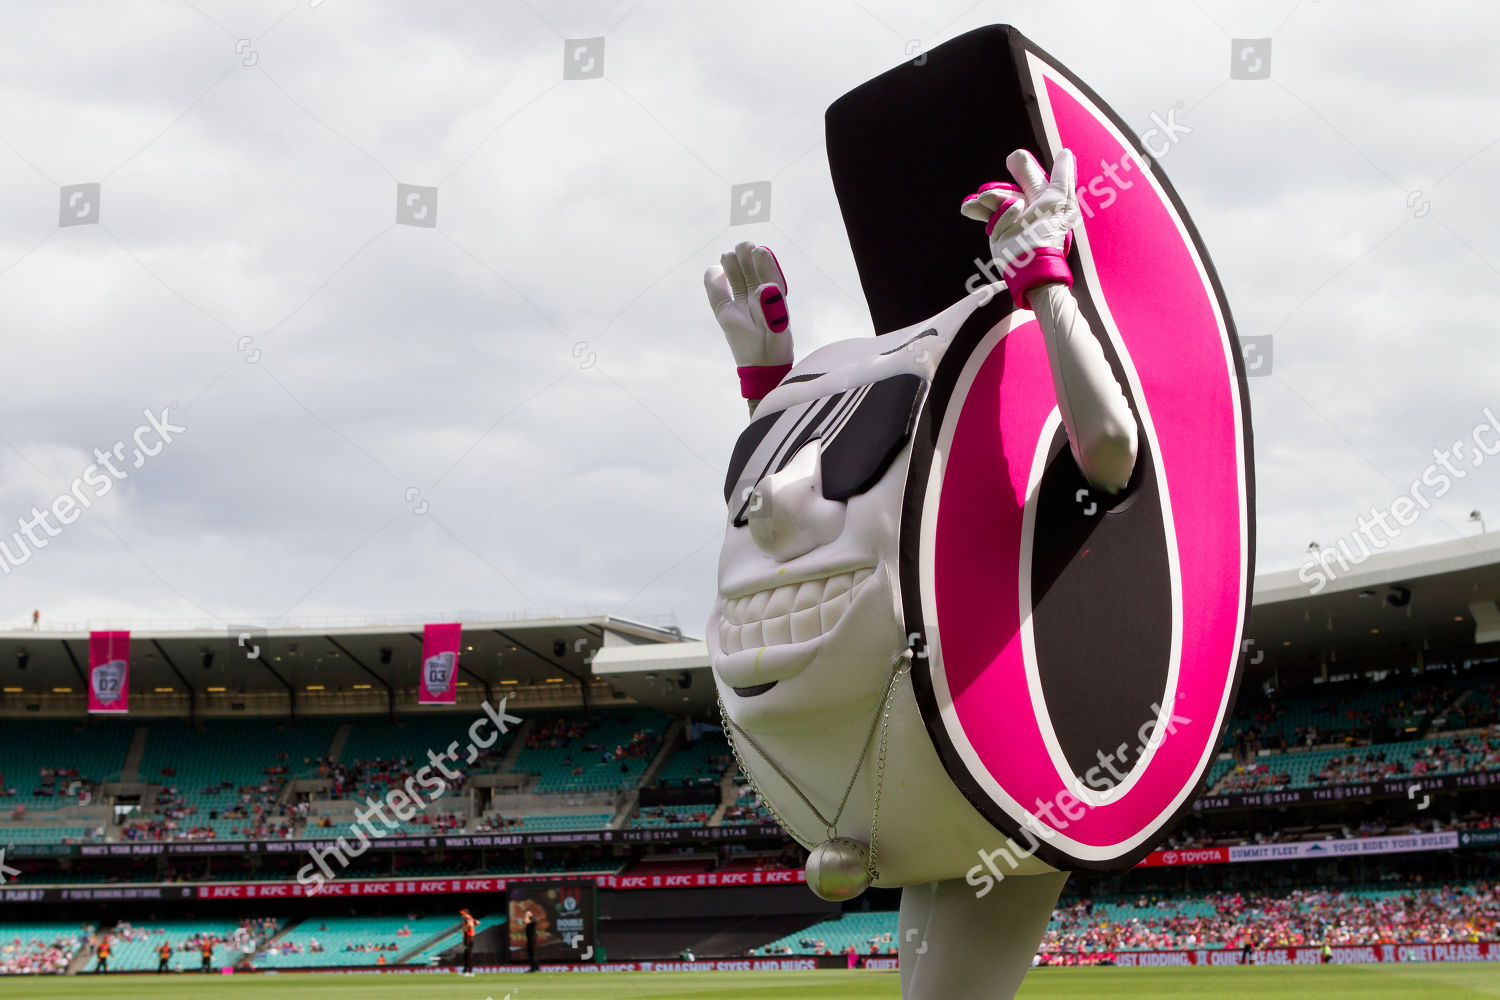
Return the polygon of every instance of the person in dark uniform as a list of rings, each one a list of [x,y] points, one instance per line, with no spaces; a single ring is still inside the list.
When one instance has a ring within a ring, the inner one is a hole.
[[[205,937],[200,943],[201,970],[204,974],[210,972],[212,962],[213,942]]]
[[[477,922],[467,909],[461,909],[460,914],[463,922],[462,928],[464,955],[464,967],[462,975],[470,977],[474,975],[472,968],[472,956],[475,932]]]
[[[534,914],[528,911],[525,918],[524,931],[525,929],[527,959],[532,972],[539,971],[539,965],[536,959],[536,950],[537,928]]]
[[[173,952],[169,942],[164,941],[157,950],[159,960],[158,964],[157,973],[160,974],[169,971],[169,965]]]
[[[108,970],[108,962],[110,955],[111,947],[110,938],[106,935],[101,939],[96,951],[97,963],[96,972],[102,974],[107,974]]]

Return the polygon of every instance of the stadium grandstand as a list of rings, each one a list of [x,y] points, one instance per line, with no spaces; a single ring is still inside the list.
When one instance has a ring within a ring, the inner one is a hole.
[[[419,705],[423,622],[315,629],[133,630],[128,715],[87,714],[88,632],[0,632],[0,859],[14,871],[0,886],[0,974],[54,974],[155,972],[165,953],[168,969],[233,971],[455,969],[463,958],[462,908],[475,914],[474,955],[483,968],[515,968],[513,912],[579,890],[591,900],[589,951],[549,964],[794,957],[834,966],[898,956],[898,893],[875,889],[843,905],[818,900],[801,883],[805,853],[776,826],[742,777],[718,720],[705,646],[672,629],[605,616],[463,622],[453,705]],[[1374,556],[1312,594],[1293,571],[1258,579],[1237,703],[1197,805],[1143,864],[1120,876],[1071,878],[1037,959],[1048,964],[1122,963],[1131,953],[1253,953],[1270,948],[1492,944],[1500,937],[1500,546],[1483,537]]]

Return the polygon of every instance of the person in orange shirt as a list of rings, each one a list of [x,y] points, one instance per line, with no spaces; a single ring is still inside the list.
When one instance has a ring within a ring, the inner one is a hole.
[[[100,941],[97,947],[96,955],[98,963],[96,969],[96,973],[107,974],[108,970],[108,961],[110,956],[111,946],[109,936],[104,936]]]
[[[472,964],[472,952],[477,922],[467,909],[460,909],[460,915],[463,922],[462,929],[464,953],[464,969],[462,975],[469,977],[473,977]]]
[[[209,973],[212,962],[213,942],[206,938],[200,941],[201,971],[204,973]]]
[[[157,950],[159,960],[157,972],[159,974],[169,971],[169,963],[173,953],[172,949],[169,942],[164,941]]]

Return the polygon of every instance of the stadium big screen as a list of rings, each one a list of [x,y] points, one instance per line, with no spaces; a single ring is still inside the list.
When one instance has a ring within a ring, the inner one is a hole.
[[[590,882],[549,881],[515,885],[508,889],[508,930],[510,957],[513,962],[529,961],[527,919],[535,924],[534,951],[537,961],[588,961],[595,954],[595,884]]]

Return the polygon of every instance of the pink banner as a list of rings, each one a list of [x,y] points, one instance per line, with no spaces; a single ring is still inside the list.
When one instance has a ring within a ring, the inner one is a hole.
[[[456,699],[456,680],[462,626],[458,623],[430,624],[424,626],[422,667],[419,688],[419,705],[453,705]]]
[[[92,631],[89,638],[88,713],[128,713],[129,665],[130,633],[126,631]]]

